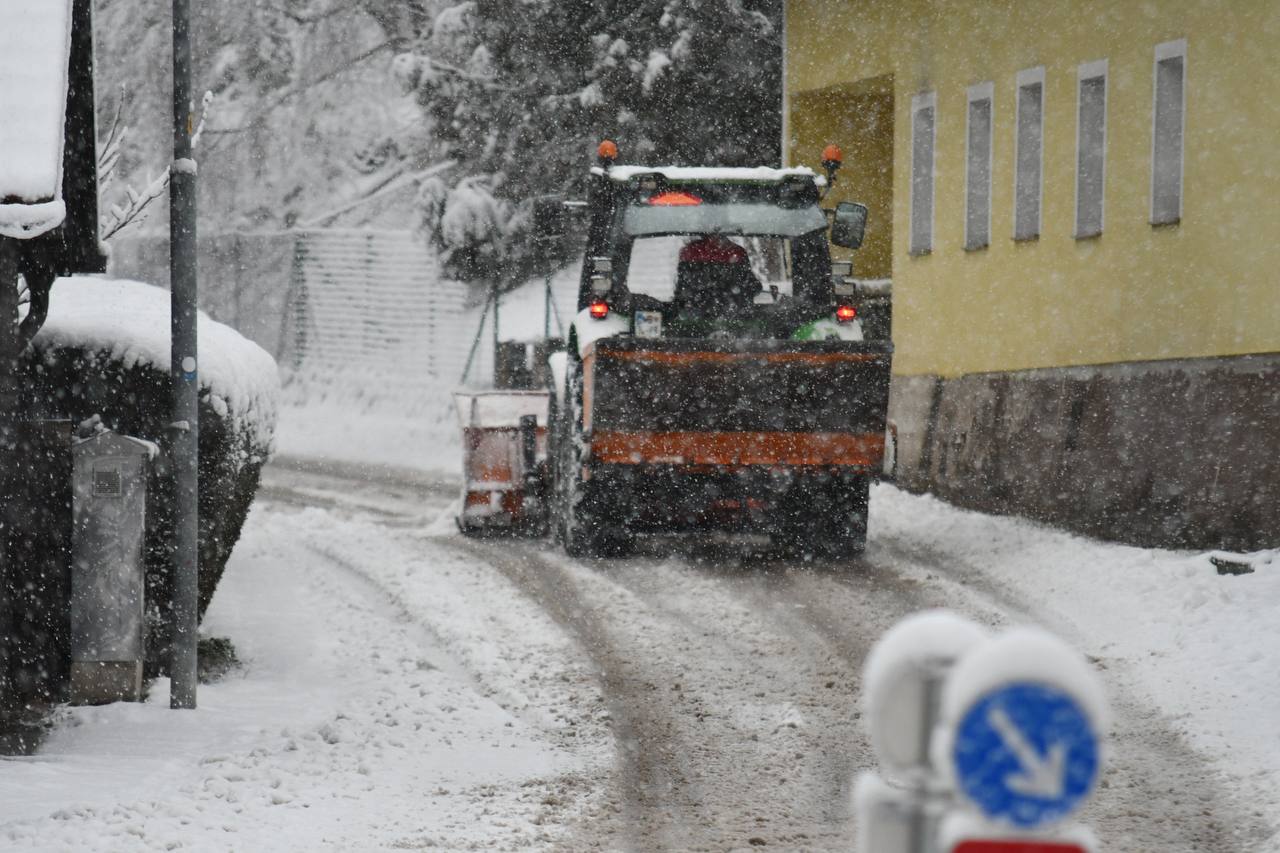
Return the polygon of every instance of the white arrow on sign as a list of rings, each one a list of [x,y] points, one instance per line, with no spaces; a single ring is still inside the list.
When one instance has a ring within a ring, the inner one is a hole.
[[[1007,748],[1014,754],[1022,767],[1022,773],[1012,774],[1005,779],[1010,789],[1025,796],[1032,796],[1051,800],[1062,798],[1065,787],[1065,771],[1066,745],[1058,741],[1050,745],[1047,758],[1042,757],[1001,707],[992,707],[988,714],[988,722],[999,735]]]

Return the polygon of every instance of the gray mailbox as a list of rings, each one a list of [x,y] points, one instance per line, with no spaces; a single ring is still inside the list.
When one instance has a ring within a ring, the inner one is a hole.
[[[77,705],[140,699],[145,636],[143,551],[147,473],[157,448],[152,443],[101,431],[73,444],[73,533],[71,591],[71,701]]]

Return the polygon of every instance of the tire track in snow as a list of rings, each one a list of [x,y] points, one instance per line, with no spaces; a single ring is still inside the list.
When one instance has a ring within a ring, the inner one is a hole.
[[[537,553],[535,545],[453,538],[440,542],[483,560],[504,573],[552,617],[570,636],[574,636],[596,667],[614,739],[618,765],[611,783],[616,795],[604,804],[609,814],[597,815],[579,830],[575,849],[681,850],[698,848],[702,827],[677,820],[681,804],[696,812],[703,798],[683,757],[690,750],[679,742],[675,723],[655,705],[650,694],[659,688],[615,642],[609,629],[563,568]],[[609,825],[615,816],[621,819],[622,827]]]
[[[433,537],[431,541],[480,558],[509,577],[579,643],[596,666],[609,709],[619,764],[613,780],[616,813],[606,809],[572,829],[573,849],[726,849],[759,837],[775,849],[851,849],[847,788],[854,772],[873,763],[857,711],[861,663],[874,640],[900,616],[924,607],[951,607],[993,625],[1037,620],[1072,637],[1072,626],[1039,605],[992,583],[979,568],[959,562],[934,543],[873,538],[865,558],[835,565],[787,565],[720,548],[684,548],[665,556],[576,564],[534,543]],[[1107,848],[1118,851],[1257,851],[1268,830],[1245,804],[1232,802],[1211,763],[1187,745],[1176,720],[1167,720],[1129,692],[1123,664],[1106,672],[1116,712],[1111,754],[1101,790],[1081,818],[1095,826]],[[790,682],[797,719],[796,755],[787,771],[802,777],[809,801],[788,822],[779,805],[793,796],[777,783],[760,785],[759,759],[716,737],[696,737],[729,702],[770,704],[780,693],[764,681],[764,698],[747,689],[756,676],[746,675],[739,691],[699,682],[698,671],[723,659],[705,649],[681,647],[702,634],[703,625],[712,630],[701,640],[727,648],[760,625],[795,642],[794,670],[813,669]],[[764,800],[765,824],[757,824],[749,803]],[[658,689],[674,677],[683,683],[677,695]],[[629,601],[633,612],[619,613],[604,604]],[[718,613],[736,605],[747,610],[723,621]],[[807,821],[812,832],[802,839],[791,830]],[[737,791],[747,805],[723,802]],[[714,779],[718,771],[738,778]]]
[[[853,842],[849,792],[854,772],[870,760],[857,716],[856,689],[862,656],[837,647],[828,630],[800,611],[804,605],[787,596],[781,569],[721,560],[641,559],[576,563],[532,544],[459,541],[457,545],[500,565],[580,641],[597,664],[611,712],[619,763],[613,783],[622,804],[618,823],[606,819],[587,829],[584,846],[633,849],[718,850],[766,846],[790,850],[848,850]],[[861,651],[875,638],[868,630],[857,645]]]

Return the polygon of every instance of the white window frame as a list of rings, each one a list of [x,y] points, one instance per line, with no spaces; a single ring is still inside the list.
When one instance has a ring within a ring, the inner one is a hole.
[[[964,247],[966,251],[975,251],[988,248],[991,244],[992,218],[993,158],[995,121],[994,82],[988,81],[969,86],[966,91],[965,163],[964,178]],[[984,100],[988,102],[987,166],[986,179],[987,188],[986,205],[986,240],[979,245],[973,245],[969,231],[970,152],[971,134],[972,104]]]
[[[1038,239],[1042,231],[1044,191],[1044,135],[1046,90],[1044,65],[1019,71],[1015,76],[1014,148],[1013,167],[1013,209],[1012,238],[1021,241]],[[1020,153],[1020,133],[1022,110],[1023,89],[1036,85],[1040,88],[1039,145],[1036,176],[1038,192],[1036,201],[1034,233],[1020,236],[1018,226],[1018,192]]]
[[[922,92],[912,97],[911,106],[911,165],[908,222],[908,250],[910,255],[915,256],[927,255],[933,251],[936,220],[936,168],[937,152],[936,148],[938,115],[936,103],[936,92]],[[930,109],[933,117],[930,126],[930,163],[928,180],[929,210],[928,234],[923,246],[917,239],[915,211],[916,197],[915,191],[916,183],[915,167],[918,126],[917,117],[920,111]]]
[[[1151,151],[1151,182],[1149,204],[1149,220],[1152,225],[1171,225],[1181,222],[1184,207],[1185,187],[1184,175],[1186,140],[1186,99],[1188,72],[1187,67],[1187,39],[1183,38],[1155,45],[1152,69],[1152,105],[1151,124],[1152,128]],[[1161,62],[1179,57],[1182,62],[1182,69],[1178,165],[1178,208],[1176,218],[1157,221],[1155,208],[1156,196],[1156,147],[1159,68]]]
[[[1109,87],[1109,64],[1107,58],[1080,64],[1077,69],[1076,96],[1076,122],[1077,126],[1075,166],[1075,202],[1073,214],[1073,236],[1077,239],[1090,239],[1101,236],[1105,232],[1106,198],[1106,166],[1108,141]],[[1081,234],[1079,218],[1080,206],[1080,146],[1083,129],[1080,113],[1083,82],[1099,78],[1103,79],[1102,148],[1102,165],[1101,169],[1098,230],[1087,234]]]

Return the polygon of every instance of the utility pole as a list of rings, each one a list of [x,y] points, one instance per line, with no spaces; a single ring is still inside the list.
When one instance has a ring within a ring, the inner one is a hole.
[[[173,415],[171,448],[174,477],[174,542],[172,572],[171,708],[194,709],[197,703],[198,584],[198,433],[196,202],[196,164],[192,158],[193,106],[191,94],[192,53],[189,0],[172,0],[174,157],[170,173],[171,291],[171,370]]]

